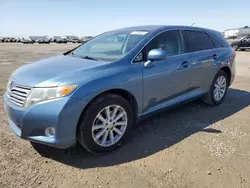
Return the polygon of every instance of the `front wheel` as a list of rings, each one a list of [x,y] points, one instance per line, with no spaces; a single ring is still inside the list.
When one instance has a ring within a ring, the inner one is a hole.
[[[127,100],[120,96],[115,94],[104,94],[95,100],[88,106],[86,110],[83,114],[78,125],[77,136],[78,141],[80,144],[82,146],[92,153],[97,154],[104,154],[114,150],[119,146],[126,136],[128,131],[131,127],[133,122],[133,116],[131,107]]]
[[[229,84],[229,78],[228,74],[221,70],[220,70],[215,77],[211,86],[210,87],[209,91],[205,97],[204,95],[203,101],[208,104],[213,105],[217,105],[221,103],[224,99],[226,95]]]

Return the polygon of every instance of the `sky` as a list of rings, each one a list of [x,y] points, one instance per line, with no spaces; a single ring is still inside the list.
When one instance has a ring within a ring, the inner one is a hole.
[[[23,36],[36,36],[40,35],[59,36],[65,35],[88,36],[94,36],[106,31],[130,26],[143,25],[190,25],[195,21],[195,26],[204,27],[220,31],[224,31],[225,29],[243,27],[247,25],[250,26],[250,0],[242,0],[240,1],[232,0],[146,0],[0,0],[0,36],[12,36],[16,37]]]

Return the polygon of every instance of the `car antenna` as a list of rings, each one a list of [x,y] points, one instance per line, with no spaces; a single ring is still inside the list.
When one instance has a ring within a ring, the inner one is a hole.
[[[192,26],[196,23],[194,22],[190,25]]]

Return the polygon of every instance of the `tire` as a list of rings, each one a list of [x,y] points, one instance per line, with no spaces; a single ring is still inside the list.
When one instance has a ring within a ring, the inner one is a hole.
[[[238,46],[237,45],[233,45],[232,47],[236,52],[238,50]]]
[[[216,75],[211,85],[208,93],[203,98],[204,103],[208,104],[213,106],[218,105],[223,102],[224,99],[226,95],[229,85],[229,75],[223,71],[221,69]],[[216,97],[214,93],[216,93],[215,88],[216,90],[216,86],[215,85],[218,79],[222,77],[225,78],[225,90],[223,96],[221,98],[217,98],[216,100]]]
[[[246,49],[239,49],[242,51],[246,51]]]
[[[110,94],[104,94],[94,100],[87,108],[83,113],[78,124],[77,135],[77,139],[80,145],[82,146],[90,152],[97,155],[104,154],[108,153],[116,149],[120,145],[127,135],[129,129],[131,129],[133,122],[133,114],[132,109],[128,101],[122,97],[118,95],[109,93]],[[94,124],[102,124],[102,128],[94,130]],[[123,122],[119,122],[120,118],[115,121],[116,117],[122,112],[123,116],[121,118]],[[109,112],[111,118],[105,115],[108,112],[104,109],[108,107],[110,114]],[[115,125],[115,123],[123,123],[126,122],[126,125]],[[113,115],[115,107],[117,107],[117,112]],[[102,116],[104,119],[97,118],[98,115]],[[119,129],[122,134],[118,134],[117,129]],[[98,134],[103,136],[98,138]],[[101,119],[106,120],[101,122]],[[108,118],[111,121],[106,121]],[[102,132],[104,134],[99,134]],[[105,140],[105,145],[103,144]],[[105,114],[103,113],[105,110]]]

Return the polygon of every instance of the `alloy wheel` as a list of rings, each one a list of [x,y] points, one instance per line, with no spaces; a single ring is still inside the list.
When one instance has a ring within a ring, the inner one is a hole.
[[[103,147],[107,147],[111,146],[115,144],[121,139],[125,132],[127,127],[128,121],[127,113],[126,112],[121,106],[117,105],[109,105],[101,110],[97,115],[94,120],[92,127],[92,137],[93,139],[98,145]]]
[[[216,81],[214,87],[213,95],[215,100],[216,101],[218,102],[219,101],[223,98],[226,92],[227,86],[227,81],[225,77],[223,76],[219,76]]]

